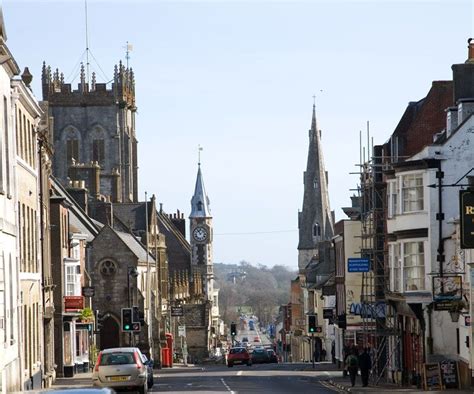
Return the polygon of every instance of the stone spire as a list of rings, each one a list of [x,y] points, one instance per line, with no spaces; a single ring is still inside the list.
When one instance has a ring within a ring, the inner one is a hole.
[[[190,218],[208,218],[212,217],[209,206],[210,202],[208,197],[205,191],[204,183],[200,165],[199,163],[194,195],[191,200],[191,204],[192,208]]]
[[[7,41],[7,37],[4,20],[2,7],[0,4],[0,38],[5,42]]]
[[[311,258],[310,254],[317,255],[317,251],[319,242],[330,240],[333,235],[333,220],[329,202],[327,174],[325,170],[321,142],[321,132],[318,130],[317,125],[315,105],[313,105],[312,122],[309,132],[309,145],[306,171],[304,173],[304,194],[302,212],[299,212],[298,220],[299,234],[298,251],[304,250],[313,251],[313,253],[303,253],[306,259]],[[300,259],[299,264],[300,270],[305,263]]]

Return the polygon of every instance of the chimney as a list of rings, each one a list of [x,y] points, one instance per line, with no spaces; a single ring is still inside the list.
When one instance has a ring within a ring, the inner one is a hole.
[[[473,63],[474,61],[474,40],[473,38],[469,38],[468,41],[468,58],[466,61],[466,63]]]
[[[171,220],[177,229],[183,236],[184,237],[186,237],[186,224],[185,222],[184,215],[181,215],[179,210],[178,209],[177,214],[175,213],[174,212],[173,217]]]
[[[446,137],[448,138],[453,130],[458,126],[458,108],[456,107],[449,107],[445,110],[446,112]]]

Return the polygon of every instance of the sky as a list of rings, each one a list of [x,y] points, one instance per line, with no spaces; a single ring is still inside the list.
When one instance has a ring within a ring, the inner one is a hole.
[[[90,70],[97,72],[97,82],[108,82],[112,78],[114,65],[125,60],[126,42],[133,45],[129,62],[135,73],[137,106],[136,129],[139,145],[139,200],[144,200],[145,193],[154,194],[168,214],[179,210],[189,217],[197,172],[198,146],[202,146],[201,165],[214,223],[214,262],[232,264],[244,260],[253,264],[282,265],[297,269],[298,215],[303,199],[303,174],[306,164],[313,100],[315,95],[318,126],[321,130],[325,163],[329,176],[330,203],[338,221],[346,217],[340,208],[348,206],[358,182],[357,172],[360,159],[359,134],[363,132],[363,145],[367,146],[367,125],[369,121],[370,143],[382,144],[390,137],[409,102],[421,100],[429,91],[432,81],[452,79],[451,64],[464,62],[467,57],[467,38],[474,36],[472,1],[359,1],[317,0],[273,1],[269,0],[159,1],[87,1],[87,33],[90,51]],[[27,65],[34,77],[32,88],[37,98],[41,99],[41,68],[43,61],[63,72],[68,83],[78,84],[78,65],[86,62],[85,2],[77,0],[49,1],[3,0],[3,11],[9,47],[21,69]]]

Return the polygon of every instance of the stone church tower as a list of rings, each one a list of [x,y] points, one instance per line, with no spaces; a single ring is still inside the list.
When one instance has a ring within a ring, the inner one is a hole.
[[[77,90],[72,90],[71,84],[65,84],[63,74],[57,69],[52,73],[50,67],[43,64],[42,75],[42,85],[43,99],[49,103],[49,116],[54,118],[53,142],[54,146],[53,173],[66,187],[86,187],[92,199],[115,202],[136,202],[138,193],[137,172],[137,142],[135,130],[135,85],[133,69],[125,68],[121,62],[115,67],[113,81],[109,89],[106,83],[96,83],[95,73],[92,73],[91,83],[87,83],[83,65],[80,71],[80,82]]]
[[[201,168],[199,164],[194,194],[191,200],[190,229],[191,259],[191,265],[193,272],[199,272],[203,278],[203,289],[206,300],[212,301],[213,291],[213,256],[212,247],[213,235],[212,218],[209,206],[210,202],[205,190]]]
[[[298,213],[299,242],[298,247],[298,266],[300,273],[314,257],[318,258],[319,251],[318,246],[319,242],[323,241],[327,241],[332,238],[334,230],[333,218],[330,208],[329,202],[327,173],[324,164],[321,142],[321,132],[317,128],[315,105],[313,105],[312,124],[309,133],[309,147],[308,152],[307,167],[304,173],[304,194],[302,211]]]

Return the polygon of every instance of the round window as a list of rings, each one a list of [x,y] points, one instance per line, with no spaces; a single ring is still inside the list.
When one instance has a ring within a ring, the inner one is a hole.
[[[103,262],[102,262],[100,266],[100,273],[104,276],[111,276],[115,274],[117,270],[117,266],[116,265],[113,261],[108,260]]]

